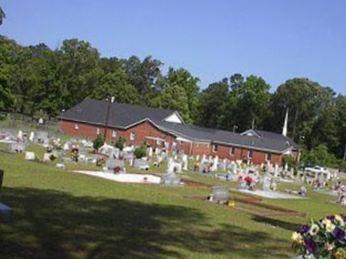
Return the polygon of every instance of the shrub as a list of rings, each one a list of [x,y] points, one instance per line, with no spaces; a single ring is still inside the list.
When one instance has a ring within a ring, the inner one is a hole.
[[[115,143],[115,147],[122,151],[124,147],[125,142],[126,144],[126,139],[120,136],[116,141]]]
[[[137,159],[139,159],[146,156],[146,148],[145,146],[141,146],[139,147],[138,147],[134,150],[134,154]]]
[[[96,138],[93,143],[93,147],[96,151],[97,150],[103,145],[105,141],[103,136],[99,134]]]

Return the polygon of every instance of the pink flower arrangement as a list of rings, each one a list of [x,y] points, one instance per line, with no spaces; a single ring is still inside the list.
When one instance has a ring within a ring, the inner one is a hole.
[[[316,222],[312,220],[310,225],[302,225],[297,231],[292,233],[292,246],[296,249],[297,253],[305,258],[309,257],[320,258],[336,258],[334,259],[346,258],[346,215],[330,215]]]

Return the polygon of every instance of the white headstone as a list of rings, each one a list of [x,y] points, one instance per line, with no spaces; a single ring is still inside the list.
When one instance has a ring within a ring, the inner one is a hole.
[[[23,132],[20,130],[19,130],[17,135],[17,139],[21,141],[23,140]]]
[[[33,152],[27,152],[29,151],[25,152],[25,160],[27,160],[31,161],[35,160],[35,153]]]
[[[65,165],[61,163],[57,163],[56,166],[56,168],[61,169],[65,169]]]
[[[183,162],[183,170],[187,171],[188,169],[188,158],[186,154],[184,154],[182,158]]]
[[[274,177],[278,177],[279,172],[279,168],[278,164],[275,164],[274,169]]]
[[[148,149],[148,156],[151,157],[153,156],[153,149],[154,148],[150,147]]]
[[[167,173],[173,173],[174,171],[174,165],[173,160],[170,156],[168,159],[167,166]]]
[[[211,163],[213,163],[211,169],[211,171],[216,171],[218,168],[218,156],[216,156],[213,158],[213,162]]]
[[[49,153],[44,153],[43,158],[43,162],[50,162],[51,161],[50,158],[51,154]]]
[[[34,140],[35,135],[33,131],[31,131],[30,134],[29,138],[30,142],[33,142]]]

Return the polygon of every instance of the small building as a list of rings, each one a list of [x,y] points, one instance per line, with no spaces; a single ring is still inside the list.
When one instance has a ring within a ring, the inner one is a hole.
[[[99,100],[86,99],[79,104],[64,112],[60,118],[59,124],[59,128],[63,133],[71,135],[90,139],[94,139],[100,134],[104,135],[108,142],[115,141],[120,137],[126,138],[126,144],[136,146],[146,143],[154,148],[159,148],[168,152],[173,151],[182,152],[188,155],[198,155],[217,156],[222,159],[250,161],[255,164],[259,164],[270,162],[273,164],[282,164],[282,159],[284,155],[291,155],[298,160],[298,146],[289,138],[281,134],[271,132],[256,130],[248,130],[242,133],[236,133],[228,131],[200,127],[193,125],[185,124],[178,112],[172,110],[152,108],[135,105],[115,103]]]

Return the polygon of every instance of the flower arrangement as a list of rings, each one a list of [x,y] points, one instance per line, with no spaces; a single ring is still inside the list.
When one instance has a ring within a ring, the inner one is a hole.
[[[330,215],[323,219],[316,222],[312,220],[310,225],[302,225],[297,231],[292,233],[293,246],[296,250],[298,254],[305,258],[321,258],[346,259],[346,215]]]

